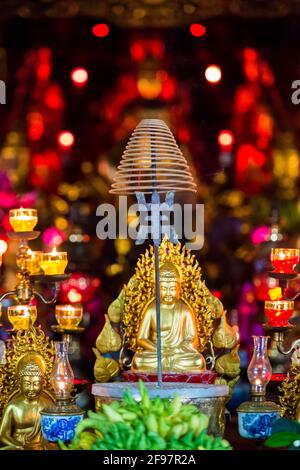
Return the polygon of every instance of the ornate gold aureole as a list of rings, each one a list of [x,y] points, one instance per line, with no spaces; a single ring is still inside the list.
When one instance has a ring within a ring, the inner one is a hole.
[[[282,394],[279,398],[280,403],[283,417],[295,419],[300,420],[300,364],[293,364],[287,374],[287,376],[283,382],[279,390]]]
[[[211,307],[209,303],[210,293],[201,277],[201,267],[193,254],[179,243],[174,245],[165,237],[159,247],[159,255],[160,265],[167,263],[173,263],[179,272],[181,281],[181,300],[187,304],[195,313],[199,343],[199,351],[203,351],[213,331],[213,316]],[[133,351],[137,350],[136,340],[140,325],[142,315],[146,308],[155,298],[154,261],[154,251],[152,245],[138,261],[134,277],[134,281],[127,285],[125,289],[125,298],[123,318],[123,323],[124,341],[127,347]]]
[[[40,327],[32,327],[27,330],[20,330],[6,345],[6,364],[0,368],[0,413],[2,413],[4,407],[18,388],[18,372],[26,356],[31,355],[33,360],[38,362],[44,372],[44,389],[49,391],[51,390],[50,377],[55,356],[54,345],[44,333]]]

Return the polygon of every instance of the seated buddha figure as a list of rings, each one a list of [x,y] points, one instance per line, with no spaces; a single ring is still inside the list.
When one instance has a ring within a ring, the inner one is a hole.
[[[162,365],[163,372],[184,373],[189,372],[194,373],[198,373],[206,369],[205,364],[205,360],[198,350],[199,344],[198,340],[196,323],[193,311],[180,297],[181,284],[180,275],[175,265],[170,262],[166,262],[161,267],[159,272],[160,278],[160,305],[161,327]],[[142,315],[137,338],[137,350],[134,354],[131,367],[133,372],[147,372],[152,373],[157,371],[157,339],[156,316],[156,302],[154,298],[146,308]]]
[[[46,447],[42,436],[40,411],[54,401],[43,390],[43,370],[40,364],[32,359],[21,361],[18,370],[18,382],[19,388],[10,400],[4,409],[2,419],[0,426],[0,441],[7,446],[7,448],[22,450],[41,450]]]

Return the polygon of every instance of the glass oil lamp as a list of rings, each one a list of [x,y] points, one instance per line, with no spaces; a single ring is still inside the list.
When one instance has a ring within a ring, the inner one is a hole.
[[[285,248],[272,248],[271,253],[271,261],[274,268],[274,273],[293,274],[295,266],[299,263],[299,249]]]
[[[9,211],[9,221],[12,227],[15,232],[28,232],[32,231],[38,222],[37,211],[36,209],[22,208],[17,209],[13,209]]]
[[[60,275],[64,274],[66,268],[68,263],[67,252],[57,252],[55,246],[51,252],[47,253],[42,253],[41,258],[40,266],[43,271],[46,275]]]
[[[78,306],[66,305],[57,305],[55,309],[55,313],[56,319],[59,325],[63,329],[67,329],[71,330],[77,328],[82,319],[83,313],[82,307]]]
[[[269,358],[267,354],[267,345],[269,337],[267,336],[253,336],[254,347],[253,351],[253,355],[249,364],[247,371],[248,378],[251,385],[251,392],[252,396],[265,396],[266,390],[266,386],[269,382],[271,378],[272,373],[272,369],[271,364]]]
[[[243,437],[249,439],[264,439],[271,435],[272,423],[280,417],[280,407],[275,403],[265,400],[266,387],[271,378],[272,372],[271,364],[267,354],[267,350],[268,336],[253,336],[253,341],[254,345],[253,354],[247,370],[248,379],[251,385],[251,401],[244,402],[237,408],[239,433]]]
[[[76,426],[83,418],[84,412],[79,406],[75,404],[74,400],[71,396],[74,386],[74,374],[68,358],[68,350],[69,344],[67,340],[55,342],[55,351],[56,355],[51,376],[51,384],[53,388],[56,402],[51,406],[41,411],[41,419],[42,431],[44,438],[50,442],[56,442],[59,440],[65,442],[72,440],[75,435],[75,430]]]
[[[69,401],[74,385],[74,376],[68,357],[68,341],[57,342],[55,344],[56,356],[51,377],[51,384],[54,390],[55,396],[57,400]]]
[[[25,305],[16,305],[14,306],[9,306],[7,310],[7,314],[9,322],[11,323],[15,331],[22,330],[26,330],[32,325],[33,325],[37,317],[37,310],[35,306]]]

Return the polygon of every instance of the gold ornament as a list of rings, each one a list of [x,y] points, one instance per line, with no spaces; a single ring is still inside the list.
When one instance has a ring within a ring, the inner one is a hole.
[[[108,315],[105,315],[105,324],[103,328],[96,341],[96,346],[97,350],[101,353],[114,352],[121,350],[122,341],[120,336],[114,329],[111,325],[109,320]]]
[[[16,337],[9,341],[6,351],[7,363],[0,369],[0,408],[2,412],[2,418],[0,428],[0,441],[10,448],[33,450],[47,448],[41,433],[40,411],[54,401],[51,392],[50,378],[54,357],[54,349],[53,345],[40,328],[31,327],[30,329],[17,331]]]
[[[17,371],[19,362],[23,357],[27,353],[37,354],[42,357],[45,365],[44,380],[44,388],[49,391],[52,389],[50,381],[50,376],[52,371],[53,363],[55,355],[54,344],[44,333],[40,327],[31,327],[31,329],[18,331],[12,339],[6,343],[6,363],[4,367],[0,367],[0,414],[7,403],[10,397],[18,387],[18,382]]]
[[[213,335],[213,345],[217,348],[225,348],[232,349],[235,345],[237,341],[237,332],[235,327],[231,327],[227,322],[226,315],[226,311],[224,311],[221,318],[219,325],[215,331]]]
[[[222,374],[226,375],[231,378],[234,378],[240,374],[240,360],[238,355],[239,343],[237,346],[233,348],[230,352],[223,355],[219,357],[216,361],[215,368],[218,373],[224,375]]]
[[[292,365],[285,379],[282,383],[281,387],[279,387],[279,391],[283,393],[279,398],[280,403],[283,416],[287,418],[296,419],[300,422],[300,367],[297,363]]]
[[[110,379],[118,374],[120,370],[119,364],[116,360],[102,356],[96,348],[92,348],[96,356],[96,361],[94,367],[94,375],[97,382],[106,382],[110,380]]]

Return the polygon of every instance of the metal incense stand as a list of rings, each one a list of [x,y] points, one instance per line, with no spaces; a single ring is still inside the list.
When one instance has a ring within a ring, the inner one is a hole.
[[[183,191],[196,192],[196,187],[187,162],[177,144],[174,137],[168,127],[161,119],[143,119],[134,131],[125,149],[111,188],[110,193],[121,195],[135,194],[137,199],[140,213],[150,213],[149,217],[144,217],[144,221],[151,221],[151,232],[154,244],[155,264],[156,323],[157,337],[157,383],[160,388],[163,380],[162,371],[161,319],[160,314],[160,290],[159,267],[159,247],[162,235],[162,210],[164,213],[173,211],[174,196],[176,191]],[[149,225],[145,226],[140,223],[140,228],[137,237],[136,244],[143,244],[149,236]],[[174,228],[169,225],[165,226],[168,231],[169,240],[173,243],[177,242]],[[145,194],[151,194],[151,203],[146,203]],[[165,202],[160,202],[160,194],[166,194]]]
[[[159,244],[161,241],[161,218],[160,211],[157,211],[159,219],[158,221],[159,235],[159,239],[158,241],[154,239],[155,265],[155,278],[156,300],[156,318],[157,340],[157,376],[158,386],[161,387],[163,379],[162,374],[162,360],[161,337],[161,328],[160,305],[160,290],[159,267]],[[152,165],[153,185],[156,189],[157,182],[156,173],[155,152],[154,155],[151,155]],[[159,200],[159,194],[155,191],[151,197]],[[152,135],[150,141],[152,145]]]

